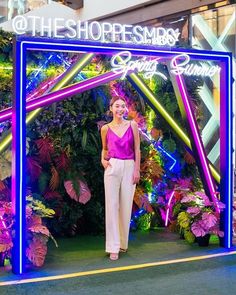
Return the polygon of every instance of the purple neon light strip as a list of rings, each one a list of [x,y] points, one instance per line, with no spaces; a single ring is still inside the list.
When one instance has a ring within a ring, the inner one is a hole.
[[[170,197],[168,201],[166,214],[165,225],[167,228],[168,222],[170,209],[170,205],[175,193],[174,189],[171,193]]]
[[[199,137],[198,131],[193,116],[191,108],[189,103],[187,94],[184,85],[181,75],[176,75],[176,79],[181,95],[185,107],[187,118],[188,116],[188,122],[190,123],[190,127],[192,131],[194,140],[195,143],[200,157],[200,161],[204,172],[207,183],[211,196],[211,198],[214,203],[215,207],[218,212],[220,212],[220,209],[218,204],[218,200],[216,196],[216,192],[214,186],[211,175],[209,170],[208,163],[205,156],[202,143]]]
[[[7,120],[11,119],[12,113],[12,108],[10,107],[11,108],[7,108],[1,111],[0,112],[0,122],[5,122],[3,121]],[[47,88],[57,80],[62,74],[59,75],[59,76],[55,78],[51,81],[50,81],[40,89],[41,90],[43,90]],[[36,91],[32,94],[26,98],[26,101],[29,101],[35,99],[36,96],[39,92],[39,90],[37,91]]]
[[[51,93],[42,96],[38,98],[33,99],[27,102],[26,108],[27,112],[47,105],[63,99],[69,96],[71,96],[96,87],[111,80],[118,79],[121,75],[121,73],[108,72],[99,76],[80,82]],[[10,119],[11,119],[12,115],[12,108],[10,108],[1,112],[0,113],[0,122]]]

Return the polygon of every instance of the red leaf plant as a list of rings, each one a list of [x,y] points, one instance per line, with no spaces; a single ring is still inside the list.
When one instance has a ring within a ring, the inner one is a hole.
[[[29,217],[27,221],[27,229],[32,232],[35,233],[40,233],[47,236],[48,237],[50,236],[49,229],[48,231],[47,227],[42,224],[42,218],[38,216],[34,215],[33,215]]]
[[[4,190],[5,190],[6,187],[3,181],[0,179],[0,192]]]
[[[27,170],[29,174],[32,181],[33,181],[37,180],[42,171],[42,167],[41,166],[38,162],[35,157],[27,157]]]
[[[55,160],[56,168],[59,172],[61,170],[67,171],[70,165],[70,160],[66,152],[67,151],[63,151]]]
[[[50,189],[53,191],[57,189],[59,185],[60,181],[59,173],[58,173],[57,169],[53,166],[52,165],[51,170],[52,175],[51,177],[49,185]]]
[[[0,204],[0,253],[3,252],[8,252],[13,247],[13,243],[11,233],[12,223],[13,225],[11,209],[11,204],[7,202],[1,201]]]
[[[26,250],[26,255],[30,262],[34,265],[38,267],[41,267],[44,263],[47,251],[47,247],[45,243],[41,240],[34,237],[30,244],[29,245]]]
[[[46,191],[44,194],[44,198],[47,200],[51,200],[56,199],[60,201],[64,200],[63,199],[62,196],[59,192],[55,191]]]
[[[77,193],[75,189],[74,190],[73,182],[70,180],[66,180],[68,181],[64,181],[64,186],[66,190],[68,195],[73,199],[78,202],[85,204],[89,201],[91,197],[91,193],[86,183],[80,180],[77,180],[77,184],[78,182],[80,192],[79,195]]]
[[[0,253],[2,252],[6,252],[10,250],[13,246],[12,238],[11,237],[7,232],[8,231],[2,231],[2,229],[0,229]]]
[[[52,209],[46,208],[42,202],[34,199],[28,195],[27,199],[26,216],[26,228],[27,240],[28,246],[26,250],[26,255],[28,259],[33,265],[38,266],[42,266],[44,262],[47,251],[47,247],[46,245],[49,238],[52,238],[56,245],[57,246],[56,242],[45,225],[43,224],[42,217],[52,217],[55,213]],[[10,257],[10,251],[13,246],[12,237],[14,233],[14,225],[11,204],[10,202],[6,202],[0,201],[0,252],[6,252]]]
[[[47,137],[43,137],[45,138],[41,138],[35,141],[38,148],[39,157],[42,164],[43,163],[50,163],[51,161],[51,156],[54,152],[54,147],[51,139]]]

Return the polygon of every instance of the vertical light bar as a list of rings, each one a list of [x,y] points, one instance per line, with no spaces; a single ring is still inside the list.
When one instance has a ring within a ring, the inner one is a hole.
[[[13,142],[12,143],[12,207],[15,220],[14,228],[15,234],[13,242],[12,271],[16,274],[21,274],[24,272],[25,266],[26,233],[26,219],[25,210],[26,202],[25,198],[26,190],[26,160],[26,102],[25,98],[26,90],[26,83],[25,79],[26,67],[25,56],[22,44],[15,39],[14,42],[14,48],[15,52],[14,57],[14,95],[12,123]]]
[[[222,202],[225,203],[225,208],[221,215],[221,227],[224,232],[224,236],[221,241],[221,246],[228,248],[232,248],[232,236],[233,232],[232,225],[233,195],[233,164],[232,157],[233,153],[232,146],[233,148],[232,139],[232,132],[233,128],[232,123],[233,119],[232,100],[232,57],[228,56],[221,64],[220,91],[220,95],[221,99],[220,104],[221,115],[220,124],[220,167],[222,174],[220,189]]]
[[[214,202],[215,208],[218,212],[220,212],[214,183],[209,169],[208,162],[205,152],[202,140],[201,140],[199,132],[196,121],[194,117],[193,113],[184,83],[182,75],[178,74],[180,75],[176,75],[176,80],[182,99],[185,110],[186,116],[188,122],[191,135],[193,139],[192,145],[195,150],[196,154],[195,160],[199,161],[198,169],[199,167],[200,176],[203,182],[204,188],[206,192],[210,197],[213,202]]]

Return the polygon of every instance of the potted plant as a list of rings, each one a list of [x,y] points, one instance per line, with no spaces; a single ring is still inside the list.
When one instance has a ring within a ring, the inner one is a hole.
[[[210,236],[212,234],[213,234],[223,238],[224,234],[220,229],[219,222],[220,224],[220,214],[218,211],[222,211],[225,207],[222,202],[218,201],[218,208],[221,209],[217,211],[215,208],[213,202],[211,202],[206,194],[200,191],[195,192],[186,194],[180,201],[182,206],[180,211],[177,217],[177,222],[180,232],[189,243],[193,243],[196,239],[200,246],[208,245]]]

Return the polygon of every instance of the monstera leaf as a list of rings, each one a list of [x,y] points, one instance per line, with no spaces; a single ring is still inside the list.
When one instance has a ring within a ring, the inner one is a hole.
[[[75,189],[74,190],[73,182],[70,180],[66,180],[68,181],[64,181],[64,186],[69,196],[76,201],[82,203],[82,204],[86,204],[90,199],[91,197],[91,193],[86,183],[82,182],[81,180],[77,180],[77,181],[79,185],[80,191],[79,196],[77,193]]]
[[[202,215],[202,220],[205,227],[208,228],[212,227],[216,225],[218,221],[218,219],[215,215],[214,213],[208,212],[204,212]]]
[[[202,237],[206,235],[207,233],[203,226],[203,224],[201,220],[199,221],[197,221],[192,224],[191,229],[192,233],[197,237]]]
[[[32,215],[27,222],[27,226],[28,230],[34,233],[40,233],[49,237],[50,234],[48,229],[42,223],[42,221],[41,217],[33,215]]]
[[[47,251],[47,245],[40,240],[35,238],[34,237],[31,243],[30,243],[28,248],[26,250],[26,255],[30,262],[34,265],[38,267],[41,267],[44,263],[45,258]]]
[[[0,239],[0,253],[3,252],[5,252],[11,249],[13,246],[12,240],[10,236],[6,231],[4,234],[1,234]]]

